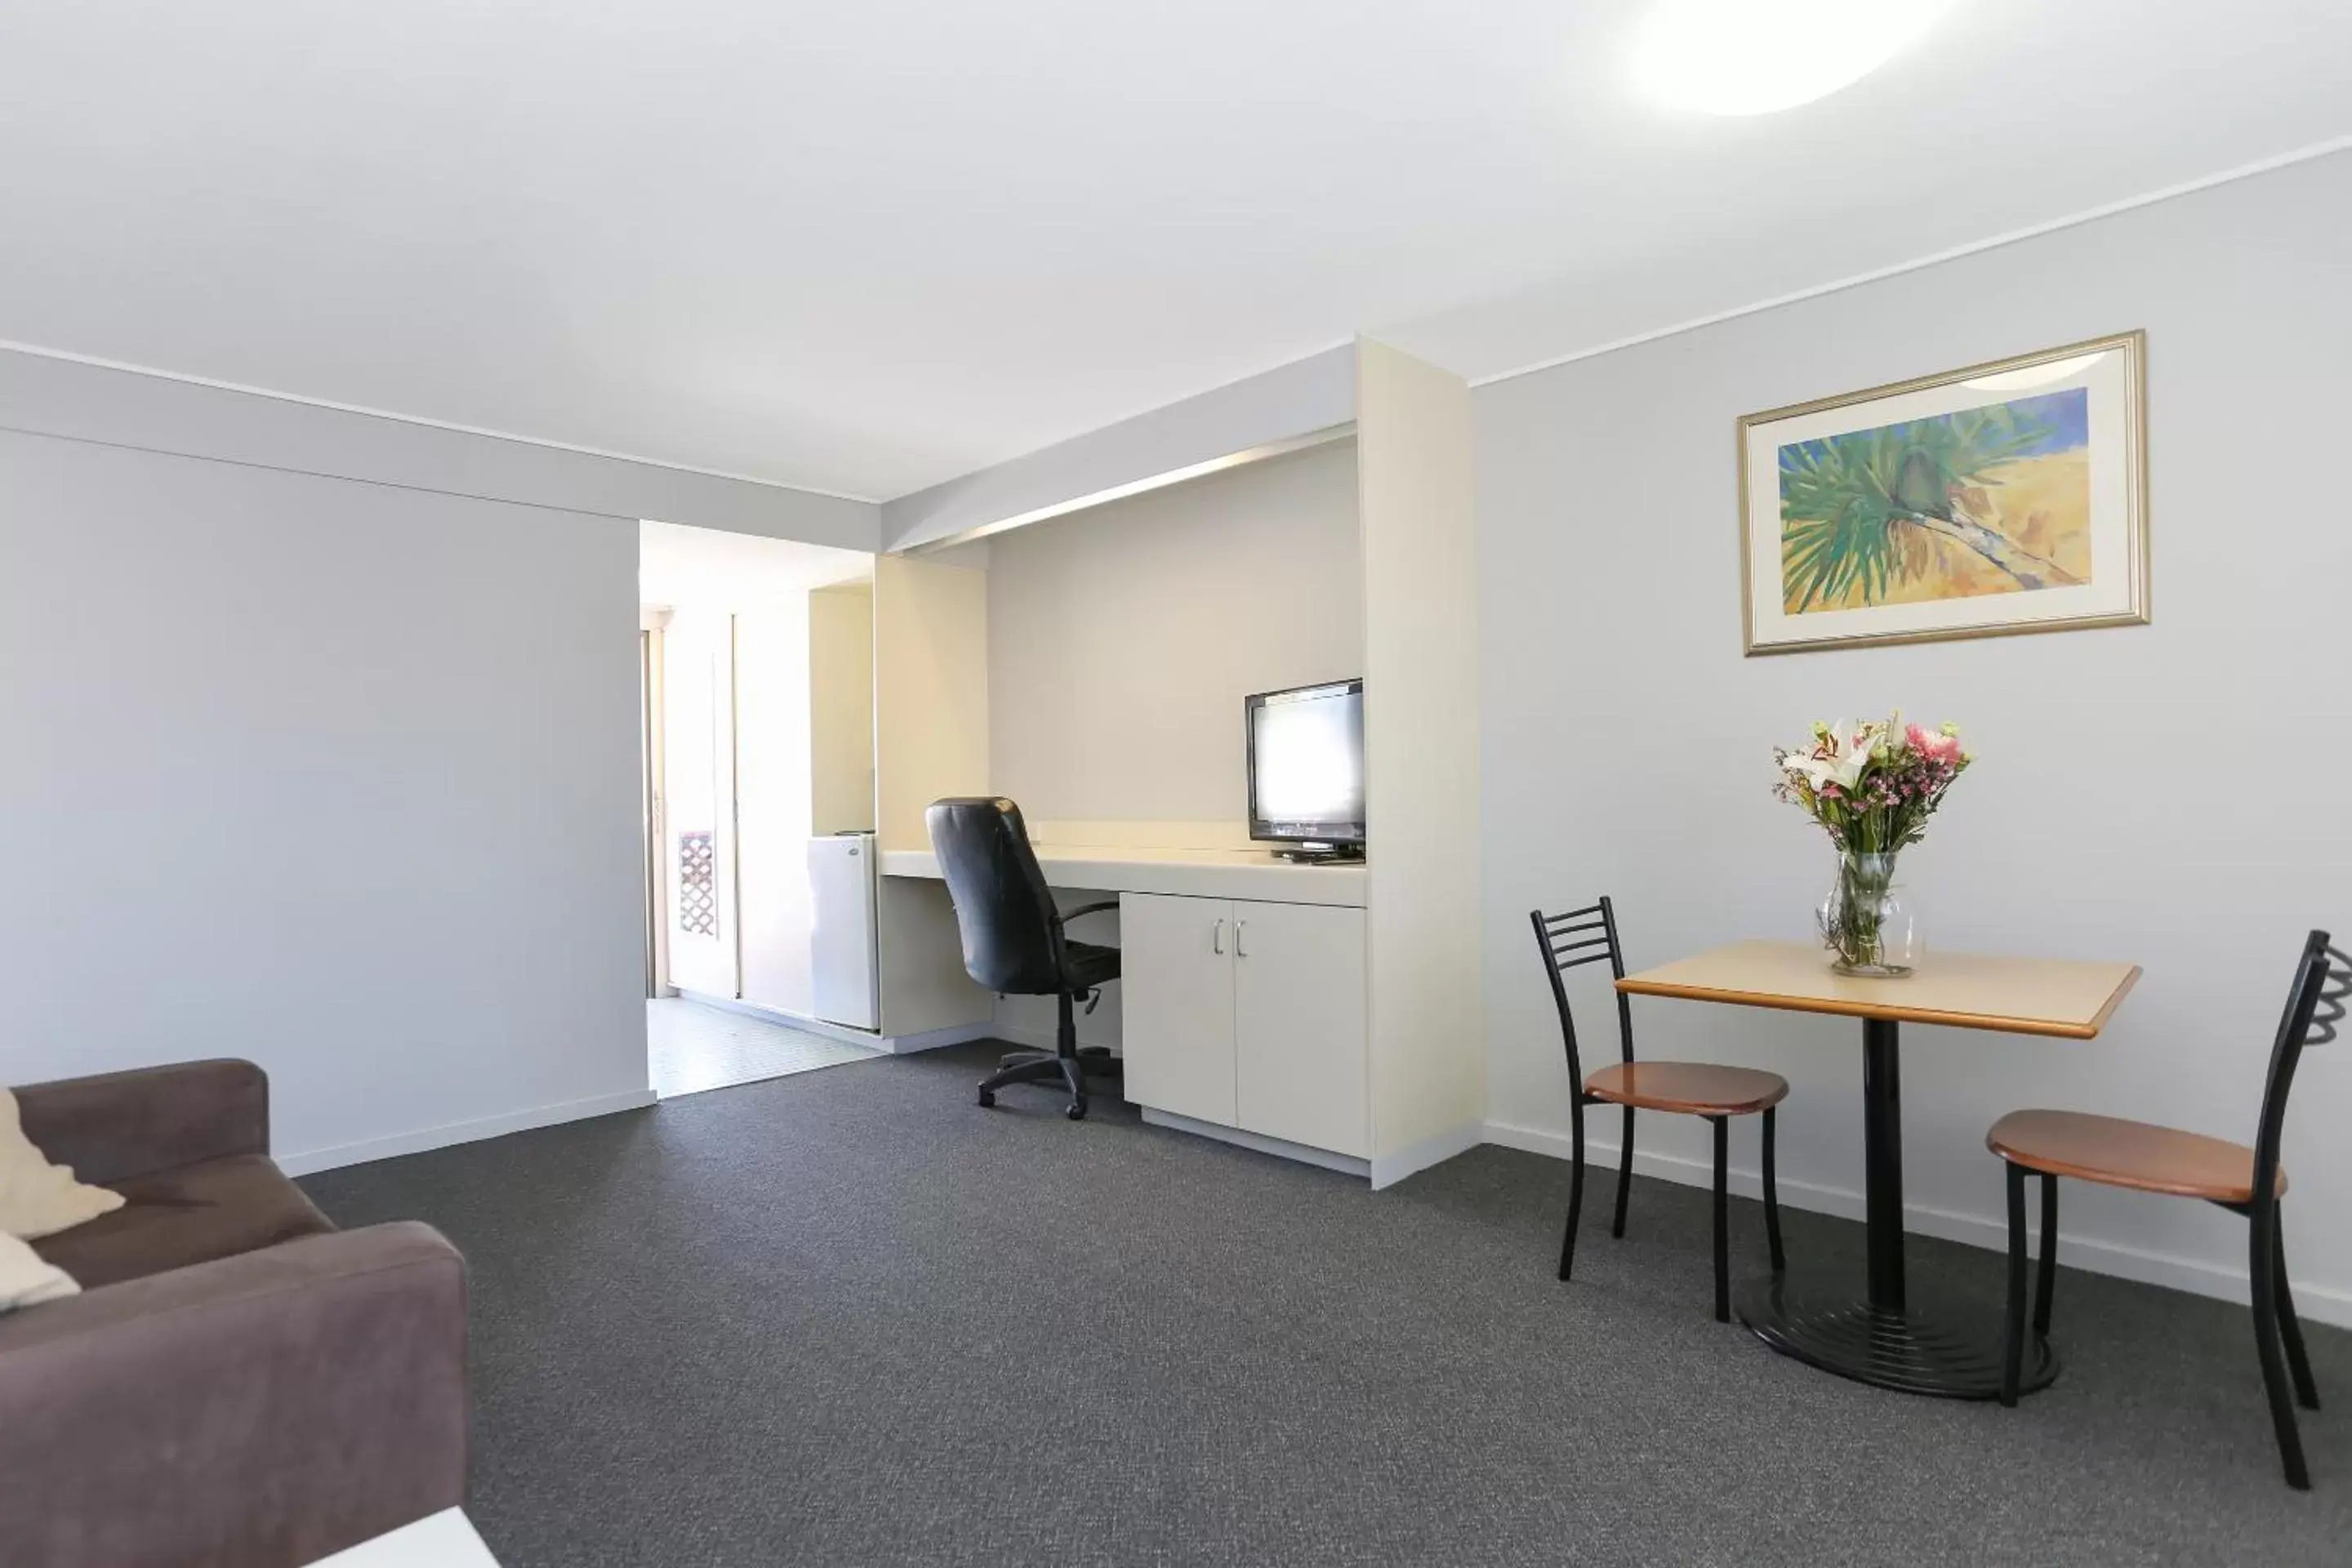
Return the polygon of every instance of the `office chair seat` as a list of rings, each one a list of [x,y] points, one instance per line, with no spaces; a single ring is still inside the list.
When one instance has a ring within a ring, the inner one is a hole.
[[[1065,940],[1062,971],[1070,988],[1076,991],[1089,991],[1119,975],[1121,955],[1118,948]]]

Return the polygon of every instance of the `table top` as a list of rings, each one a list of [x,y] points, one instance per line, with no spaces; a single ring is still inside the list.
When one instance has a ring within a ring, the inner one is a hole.
[[[1833,973],[1827,951],[1817,943],[1749,941],[1717,948],[1628,976],[1616,984],[1621,991],[1633,994],[2075,1038],[2095,1037],[2141,974],[2138,966],[2126,963],[1929,952],[1908,977],[1868,980]]]

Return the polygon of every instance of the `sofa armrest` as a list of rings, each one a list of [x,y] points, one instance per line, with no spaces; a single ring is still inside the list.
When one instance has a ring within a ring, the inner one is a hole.
[[[112,1285],[0,1318],[0,1528],[12,1568],[105,1563],[113,1568],[293,1568],[465,1501],[468,1412],[463,1258],[436,1230],[404,1222],[321,1236]]]
[[[101,1185],[169,1168],[229,1155],[269,1152],[268,1075],[254,1063],[231,1059],[211,1059],[46,1082],[15,1089],[25,1133],[50,1162],[72,1166],[78,1180]]]

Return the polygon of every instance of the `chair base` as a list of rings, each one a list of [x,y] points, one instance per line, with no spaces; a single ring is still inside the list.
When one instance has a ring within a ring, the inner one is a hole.
[[[1958,1399],[1992,1400],[2000,1397],[2003,1342],[1997,1323],[1977,1326],[1964,1309],[1948,1313],[1911,1307],[1899,1310],[1774,1280],[1748,1286],[1738,1294],[1738,1310],[1741,1321],[1772,1349],[1813,1366],[1871,1385],[1905,1393]],[[2027,1343],[2020,1392],[2032,1392],[2048,1386],[2059,1373],[2058,1359],[2046,1340],[2035,1334]]]
[[[1123,1065],[1105,1047],[1083,1047],[1067,1055],[1039,1050],[1018,1050],[1001,1058],[996,1071],[978,1085],[977,1100],[982,1107],[993,1106],[997,1089],[1019,1084],[1060,1082],[1070,1096],[1064,1113],[1072,1121],[1084,1119],[1088,1106],[1085,1081],[1087,1075],[1105,1076],[1118,1072]]]

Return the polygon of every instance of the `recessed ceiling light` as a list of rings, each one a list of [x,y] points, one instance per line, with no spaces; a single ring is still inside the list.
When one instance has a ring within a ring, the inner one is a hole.
[[[1877,68],[1928,26],[1947,0],[1654,0],[1636,36],[1632,63],[1635,79],[1649,95],[1675,108],[1727,116],[1764,114],[1811,101],[1843,89]]]

